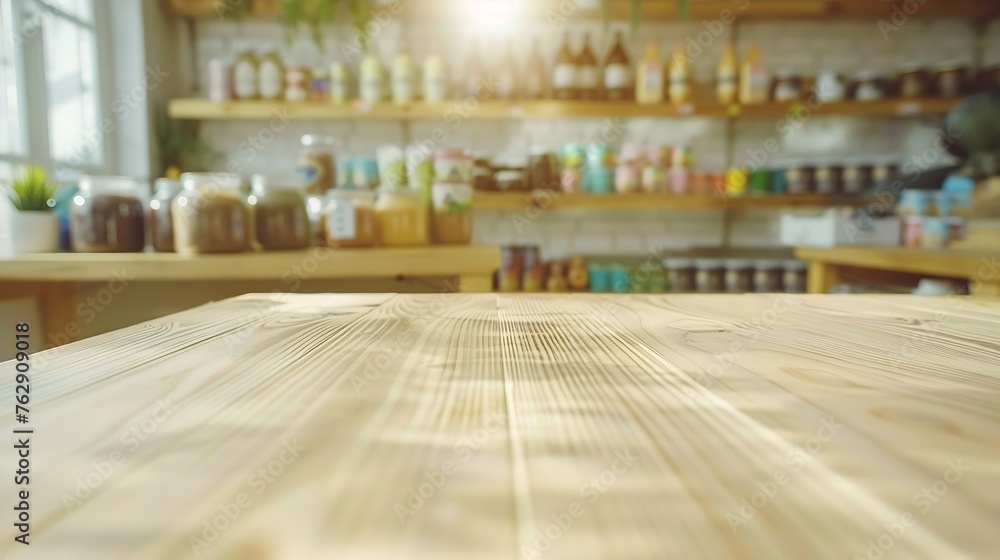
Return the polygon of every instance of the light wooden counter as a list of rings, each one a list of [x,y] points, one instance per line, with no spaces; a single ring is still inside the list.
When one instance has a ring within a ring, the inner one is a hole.
[[[335,249],[316,247],[304,250],[208,255],[182,255],[171,253],[66,253],[17,255],[8,259],[0,259],[0,300],[24,297],[38,298],[48,331],[61,333],[60,338],[76,339],[74,324],[80,323],[77,284],[87,282],[105,282],[113,294],[132,282],[184,282],[188,283],[260,280],[275,280],[283,291],[296,291],[304,281],[345,279],[445,278],[445,292],[489,292],[492,288],[493,273],[502,265],[499,246],[473,245],[468,246],[435,246],[416,248]],[[373,290],[368,286],[359,289]]]
[[[839,559],[876,557],[930,560],[996,557],[1000,499],[1000,303],[983,299],[873,296],[381,295],[247,295],[32,355],[30,423],[13,424],[15,362],[0,363],[4,429],[32,428],[30,549],[12,541],[13,475],[0,478],[8,518],[0,556],[44,560],[170,559],[256,560],[371,559]],[[4,467],[13,472],[11,449]]]
[[[860,276],[869,281],[892,283],[902,276],[920,275],[965,280],[970,281],[970,293],[991,297],[1000,296],[1000,264],[997,252],[945,249],[917,249],[901,247],[879,247],[846,246],[827,249],[811,248],[796,248],[796,257],[809,262],[808,281],[808,292],[822,294],[843,280],[845,275],[860,272]]]

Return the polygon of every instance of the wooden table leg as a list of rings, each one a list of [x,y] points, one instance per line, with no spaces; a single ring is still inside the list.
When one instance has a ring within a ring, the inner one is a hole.
[[[51,282],[44,285],[40,293],[42,317],[46,334],[46,347],[54,347],[69,343],[78,339],[80,334],[80,327],[79,318],[76,313],[77,302],[75,288],[75,284],[62,282]]]
[[[808,265],[807,292],[811,294],[825,294],[840,282],[840,272],[837,265],[832,264],[820,261],[810,261]]]
[[[488,275],[469,275],[459,277],[458,282],[459,291],[463,293],[488,293],[492,291],[493,278]]]

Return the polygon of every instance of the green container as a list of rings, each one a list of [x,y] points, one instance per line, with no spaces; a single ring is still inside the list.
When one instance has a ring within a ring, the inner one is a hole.
[[[758,169],[751,172],[749,180],[749,190],[751,195],[765,195],[770,193],[771,187],[771,175],[770,171],[762,169]]]
[[[648,284],[649,293],[657,293],[655,294],[666,293],[668,290],[668,283],[666,271],[662,268],[658,267],[650,272],[650,276]]]

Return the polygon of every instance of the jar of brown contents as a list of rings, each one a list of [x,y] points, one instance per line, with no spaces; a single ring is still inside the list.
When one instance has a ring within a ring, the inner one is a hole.
[[[378,244],[374,209],[375,201],[375,192],[365,190],[337,190],[329,192],[324,215],[324,229],[326,245],[331,247],[346,248],[372,247]]]
[[[77,252],[143,252],[145,245],[145,228],[144,205],[140,200],[139,185],[135,180],[124,177],[107,177],[85,176],[80,180],[79,194],[74,197],[70,210],[70,228],[72,249]]]
[[[250,245],[250,215],[247,202],[240,190],[241,181],[238,175],[215,173],[187,173],[181,176],[182,191],[174,200],[172,210],[176,250],[180,253],[221,253],[246,251]]]
[[[252,193],[248,200],[252,208],[257,242],[264,250],[281,250],[305,248],[311,244],[312,240],[304,192],[305,184],[301,179],[266,176],[258,174],[253,176],[251,181]]]
[[[156,180],[154,197],[150,202],[150,215],[149,213],[151,239],[154,250],[158,252],[175,252],[174,233],[172,219],[172,202],[180,192],[182,187],[180,181],[171,179],[162,178]]]
[[[432,186],[432,195],[433,211],[432,222],[433,242],[440,244],[470,244],[472,236],[472,207],[473,185],[468,182],[435,181]]]

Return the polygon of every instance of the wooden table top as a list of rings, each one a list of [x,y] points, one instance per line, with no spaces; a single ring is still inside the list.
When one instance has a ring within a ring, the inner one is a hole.
[[[8,504],[0,556],[52,560],[208,558],[226,560],[369,558],[467,559],[925,559],[996,558],[1000,543],[1000,302],[955,297],[740,295],[323,295],[239,297],[33,355],[31,359],[31,547],[14,542]],[[13,410],[15,361],[0,364],[1,401]],[[13,451],[7,447],[0,490],[6,505],[15,497]],[[10,411],[2,417],[8,430],[21,428]]]

